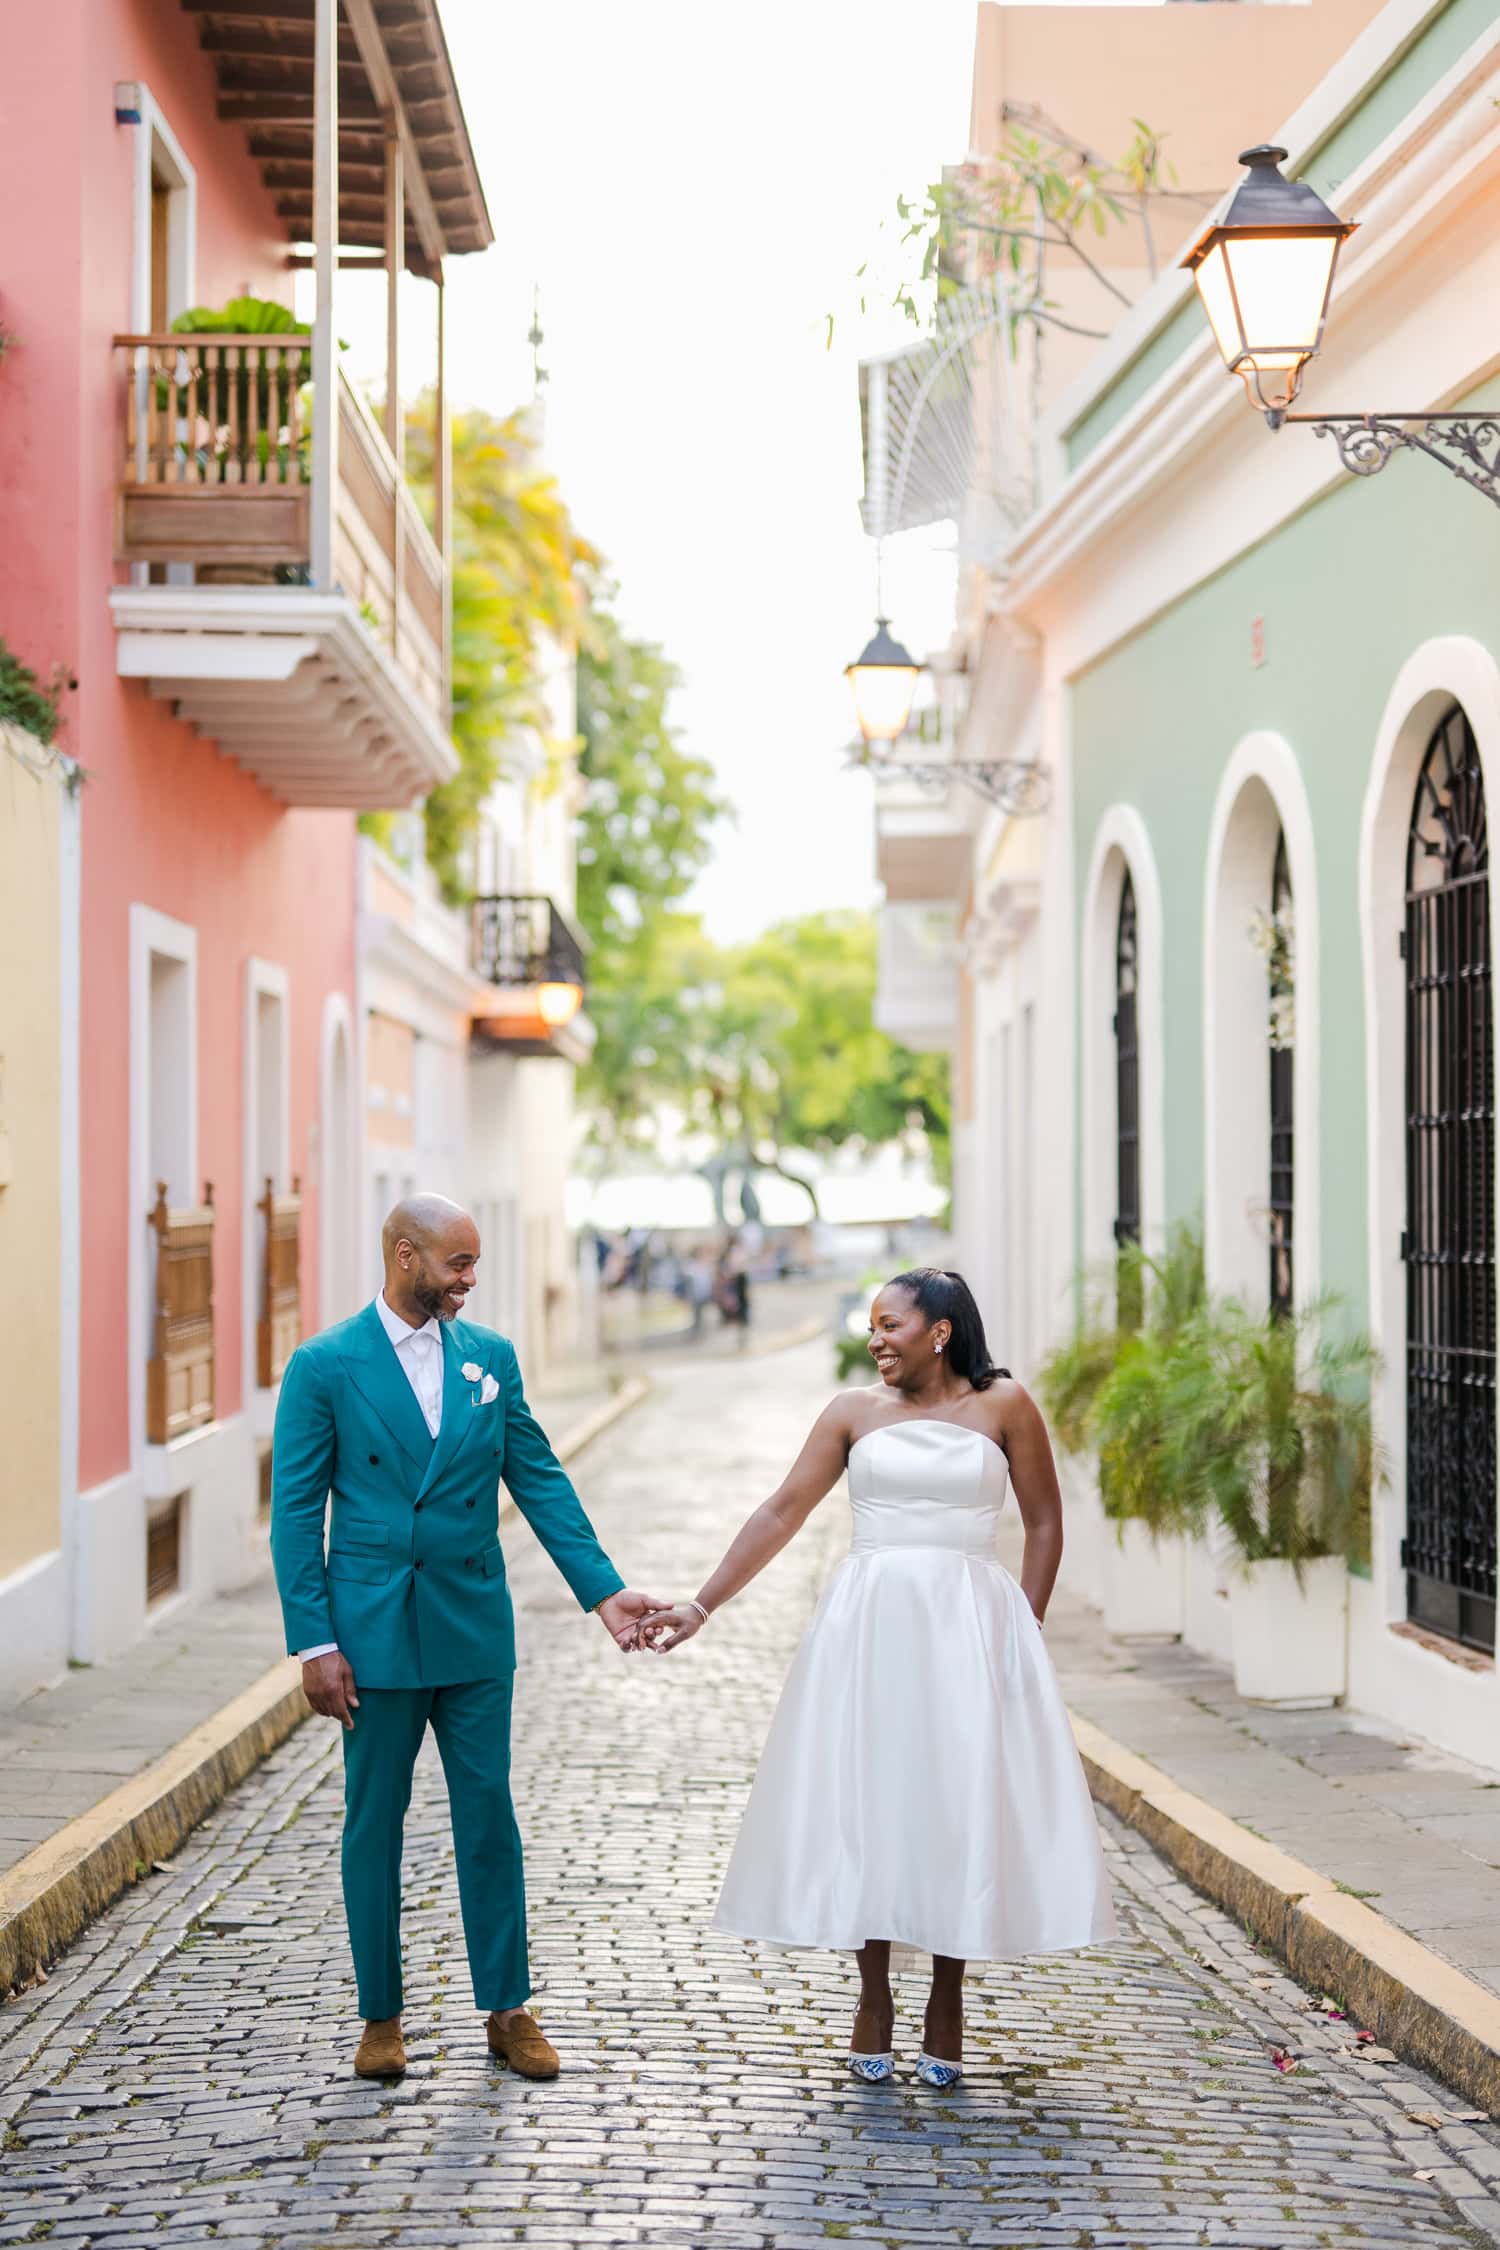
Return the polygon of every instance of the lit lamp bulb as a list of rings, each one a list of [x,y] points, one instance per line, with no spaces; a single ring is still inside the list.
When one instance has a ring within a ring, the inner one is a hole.
[[[1278,427],[1298,394],[1305,365],[1320,347],[1339,249],[1355,225],[1341,221],[1306,182],[1287,180],[1278,169],[1288,151],[1263,145],[1243,153],[1239,160],[1248,170],[1221,221],[1207,229],[1182,263],[1191,270],[1227,369],[1243,378],[1252,402]]]
[[[888,630],[888,621],[879,617],[875,634],[855,662],[846,667],[861,735],[866,743],[895,741],[905,731],[921,667]]]
[[[551,1029],[559,1029],[571,1021],[581,1007],[583,994],[579,986],[565,982],[545,982],[537,988],[537,1010],[542,1021]]]

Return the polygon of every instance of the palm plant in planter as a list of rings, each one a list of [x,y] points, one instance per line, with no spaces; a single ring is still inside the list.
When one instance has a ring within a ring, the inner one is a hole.
[[[1204,1299],[1203,1247],[1196,1227],[1179,1222],[1158,1258],[1131,1242],[1122,1246],[1109,1293],[1098,1291],[1073,1337],[1051,1354],[1040,1371],[1039,1391],[1058,1441],[1070,1452],[1097,1455],[1099,1501],[1115,1535],[1103,1551],[1104,1616],[1111,1631],[1127,1634],[1179,1634],[1182,1628],[1185,1554],[1167,1459],[1173,1436],[1166,1374],[1178,1336],[1200,1314]]]
[[[1372,1432],[1369,1389],[1379,1358],[1367,1336],[1333,1331],[1336,1300],[1330,1298],[1293,1314],[1252,1314],[1236,1301],[1216,1302],[1179,1334],[1165,1379],[1168,1444],[1162,1463],[1171,1506],[1189,1530],[1220,1521],[1238,1550],[1240,1565],[1229,1589],[1236,1687],[1256,1700],[1287,1703],[1334,1701],[1344,1690],[1347,1566],[1368,1558],[1371,1493],[1381,1468]]]

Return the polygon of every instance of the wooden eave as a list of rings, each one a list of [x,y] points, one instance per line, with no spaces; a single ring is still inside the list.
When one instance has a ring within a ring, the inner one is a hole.
[[[312,214],[314,0],[267,0],[235,6],[228,0],[180,0],[184,11],[196,21],[201,46],[214,65],[220,119],[242,126],[290,241],[310,239]],[[375,28],[446,256],[483,251],[495,239],[435,0],[367,0],[362,14]],[[367,27],[364,52],[342,6],[339,31],[339,98],[340,240],[354,247],[383,247],[385,120],[365,61],[371,47]],[[415,272],[428,272],[432,262],[410,187],[406,200],[405,264]]]

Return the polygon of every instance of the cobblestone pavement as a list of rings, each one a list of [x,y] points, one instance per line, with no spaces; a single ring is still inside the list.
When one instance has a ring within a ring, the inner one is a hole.
[[[1500,2134],[1416,2072],[1359,2056],[1354,2026],[1329,2020],[1129,1833],[1110,1832],[1125,1935],[1108,1950],[987,1970],[971,1990],[968,2077],[954,2094],[853,2086],[841,2071],[850,2007],[849,1964],[836,1957],[759,1952],[704,1933],[711,1897],[778,1683],[847,1521],[835,1497],[758,1588],[676,1659],[618,1660],[517,1526],[509,1530],[524,1627],[515,1766],[529,1853],[538,2011],[566,2054],[563,2079],[528,2087],[490,2066],[464,1977],[440,1777],[424,1760],[408,1839],[409,2075],[397,2089],[364,2087],[348,2074],[356,2027],[337,1891],[338,1763],[332,1731],[309,1725],[202,1825],[166,1874],[151,1877],[93,1927],[40,1988],[0,2009],[0,2242],[271,2246],[699,2243],[809,2250],[838,2239],[887,2245],[1248,2246],[1442,2246],[1500,2241]],[[580,1477],[605,1537],[630,1575],[663,1592],[692,1586],[746,1506],[765,1494],[825,1388],[825,1344],[773,1359],[670,1374],[655,1397],[585,1456]],[[897,2039],[908,2064],[918,2047],[920,1987],[904,1988]],[[1277,2073],[1274,2049],[1299,2057],[1295,2072]]]

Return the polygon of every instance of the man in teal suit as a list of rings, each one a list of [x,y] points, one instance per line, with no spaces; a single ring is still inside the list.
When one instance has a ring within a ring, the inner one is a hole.
[[[457,1318],[474,1283],[481,1242],[472,1218],[444,1198],[424,1194],[397,1206],[383,1227],[384,1289],[371,1306],[299,1347],[285,1370],[275,1424],[271,1545],[289,1652],[303,1657],[303,1685],[313,1709],[342,1723],[345,1759],[344,1896],[364,2030],[354,2065],[361,2077],[393,2076],[403,2071],[400,1882],[403,1830],[416,1756],[429,1723],[437,1739],[448,1786],[465,1939],[477,2006],[487,2011],[490,2051],[527,2077],[555,2077],[559,2058],[523,2005],[530,1993],[521,1844],[509,1791],[509,1734],[515,1656],[513,1614],[497,1527],[501,1479],[584,1609],[596,1613],[624,1649],[633,1645],[637,1620],[662,1604],[625,1588],[525,1400],[514,1347],[500,1335]]]

